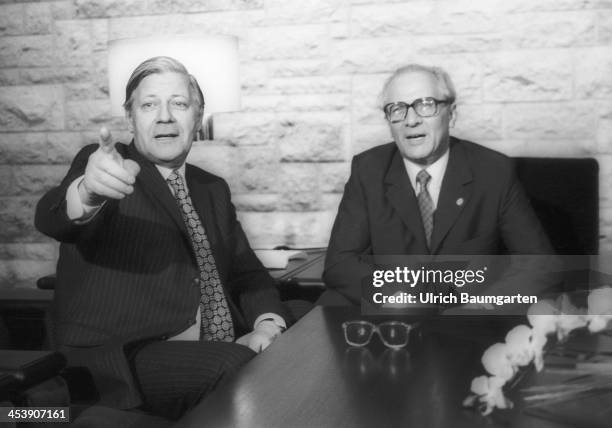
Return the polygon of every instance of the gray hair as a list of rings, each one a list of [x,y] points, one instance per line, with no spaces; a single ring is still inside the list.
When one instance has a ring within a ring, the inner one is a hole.
[[[190,74],[182,63],[173,58],[164,56],[158,56],[146,60],[136,67],[128,81],[126,87],[125,101],[123,105],[127,113],[131,112],[133,101],[133,93],[143,79],[152,74],[159,74],[167,72],[175,72],[187,76],[189,80],[189,84],[190,92],[198,99],[200,114],[202,116],[205,104],[203,94],[195,77]]]
[[[395,78],[403,74],[413,72],[418,72],[427,73],[435,77],[444,93],[451,104],[456,101],[456,93],[454,85],[450,76],[445,70],[440,67],[423,65],[414,63],[396,69],[392,74],[385,82],[379,97],[379,104],[383,107],[389,86]]]

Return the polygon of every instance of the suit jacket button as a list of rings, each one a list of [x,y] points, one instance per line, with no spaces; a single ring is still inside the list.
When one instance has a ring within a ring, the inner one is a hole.
[[[199,287],[199,282],[198,278],[194,278],[192,282],[192,285],[195,287]]]

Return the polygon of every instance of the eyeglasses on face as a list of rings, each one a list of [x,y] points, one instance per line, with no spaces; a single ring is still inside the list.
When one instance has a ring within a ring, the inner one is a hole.
[[[367,345],[370,341],[375,332],[379,335],[384,345],[393,349],[399,349],[407,345],[409,338],[409,334],[414,325],[407,324],[403,322],[395,321],[384,322],[377,325],[367,321],[357,321],[347,321],[342,324],[345,340],[350,346],[355,346],[359,347]]]
[[[407,116],[409,108],[412,107],[419,116],[424,118],[436,116],[440,111],[439,106],[451,103],[451,100],[439,100],[432,97],[426,97],[417,99],[410,104],[401,101],[392,103],[386,104],[383,109],[387,120],[392,123],[397,123],[403,121]]]

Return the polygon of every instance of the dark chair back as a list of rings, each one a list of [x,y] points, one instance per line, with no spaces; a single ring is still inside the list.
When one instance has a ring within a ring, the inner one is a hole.
[[[558,254],[598,254],[599,244],[599,169],[597,161],[591,158],[531,158],[521,157],[515,159],[518,177],[522,183],[535,211]]]

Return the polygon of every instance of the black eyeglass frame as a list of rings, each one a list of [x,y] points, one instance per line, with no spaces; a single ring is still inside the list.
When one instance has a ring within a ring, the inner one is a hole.
[[[383,108],[383,111],[387,120],[391,123],[398,123],[403,121],[406,119],[409,109],[413,108],[416,114],[420,117],[424,118],[433,117],[437,116],[440,112],[440,105],[450,105],[455,101],[451,99],[440,100],[433,97],[424,97],[414,100],[411,104],[400,101],[386,104]],[[417,110],[418,106],[426,102],[430,102],[432,101],[434,102],[435,110],[433,114],[429,115],[423,115]],[[396,106],[405,108],[403,116],[401,119],[395,120],[392,121],[389,116],[390,114],[389,108]]]
[[[376,324],[362,320],[353,320],[351,321],[347,321],[342,323],[343,332],[345,341],[348,345],[356,347],[363,347],[368,345],[376,332],[383,343],[386,347],[393,349],[399,349],[404,347],[408,344],[410,331],[415,328],[417,324],[409,324],[399,321],[389,321]],[[380,330],[383,326],[403,326],[406,330],[406,339],[405,343],[395,345],[389,343]],[[349,340],[347,330],[350,325],[361,325],[371,328],[370,333],[364,343],[359,343]]]

